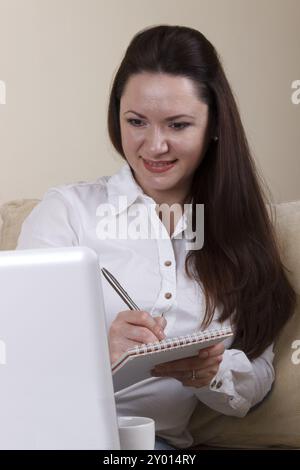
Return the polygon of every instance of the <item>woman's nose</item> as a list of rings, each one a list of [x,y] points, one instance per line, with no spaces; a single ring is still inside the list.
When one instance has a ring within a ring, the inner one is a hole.
[[[162,131],[157,129],[149,129],[149,131],[146,136],[145,139],[144,146],[144,150],[146,154],[145,156],[149,158],[149,157],[165,153],[168,151],[168,145],[166,137]]]

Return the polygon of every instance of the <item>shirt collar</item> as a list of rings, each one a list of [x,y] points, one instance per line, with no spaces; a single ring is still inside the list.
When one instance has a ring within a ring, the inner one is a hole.
[[[137,201],[144,202],[147,204],[155,204],[155,201],[150,196],[146,195],[142,189],[137,183],[134,177],[130,166],[126,161],[119,171],[112,175],[108,180],[107,184],[108,198],[108,202],[114,206],[116,215],[128,209],[131,205]],[[173,233],[171,238],[175,238],[183,232],[183,235],[187,225],[187,215],[185,212],[179,221]]]
[[[137,183],[134,177],[131,169],[128,163],[126,162],[121,168],[121,169],[110,177],[107,183],[108,199],[108,203],[112,204],[115,209],[117,214],[126,210],[138,199],[141,201],[150,202],[154,203],[153,199],[145,194],[142,189]]]

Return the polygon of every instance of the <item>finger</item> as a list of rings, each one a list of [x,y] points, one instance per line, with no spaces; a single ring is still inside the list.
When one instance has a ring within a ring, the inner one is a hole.
[[[209,373],[207,373],[201,376],[197,376],[197,379],[193,379],[192,380],[191,375],[188,377],[175,378],[179,381],[183,384],[181,385],[199,388],[203,386],[209,385],[214,376],[213,376]]]
[[[206,363],[202,364],[198,362],[200,357],[201,361],[208,358],[216,358],[223,355],[224,350],[224,343],[216,345],[203,349],[199,351],[197,356],[191,356],[187,358],[174,361],[171,361],[164,363],[159,364],[159,366],[164,367],[174,367],[174,370],[182,370],[188,368],[192,368],[199,367],[206,367]],[[222,358],[217,361],[221,362]],[[214,347],[218,345],[218,348]]]
[[[161,327],[157,322],[148,312],[144,311],[124,311],[119,314],[119,318],[123,320],[132,325],[142,326],[150,330],[155,337],[156,337],[155,341],[164,339],[165,335]],[[149,341],[150,342],[153,340]]]
[[[165,318],[166,317],[160,316],[158,317],[154,317],[154,318],[156,322],[160,327],[163,331],[164,330],[167,324],[167,322]]]
[[[159,338],[150,331],[149,329],[142,326],[131,325],[126,323],[123,327],[122,335],[128,340],[133,341],[136,343],[145,344],[149,343],[158,342]]]
[[[225,349],[223,341],[219,343],[214,345],[207,348],[205,348],[199,351],[198,356],[199,357],[203,358],[208,357],[213,357],[218,356],[224,353]]]
[[[206,378],[202,378],[201,380],[194,380],[188,379],[181,381],[183,385],[184,386],[198,388],[204,387],[209,385],[211,381],[211,376],[207,376]]]
[[[192,357],[188,360],[181,360],[170,362],[160,364],[154,367],[158,371],[166,372],[168,373],[177,371],[181,372],[194,369],[206,369],[210,367],[219,366],[222,360],[222,356],[213,357],[204,359],[200,359],[197,355],[196,357]]]
[[[187,380],[191,379],[193,371],[192,370],[178,371],[156,372],[154,368],[151,372],[153,376],[158,377],[170,377],[175,378],[181,381],[183,380]],[[209,376],[213,377],[215,374],[212,375],[212,370],[209,370],[209,372],[206,368],[205,370],[197,370],[196,373],[197,380],[201,380]]]

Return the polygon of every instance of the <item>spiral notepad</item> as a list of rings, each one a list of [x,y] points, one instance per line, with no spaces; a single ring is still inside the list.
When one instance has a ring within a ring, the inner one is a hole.
[[[232,331],[230,327],[223,327],[225,328],[199,331],[192,334],[167,339],[159,342],[146,344],[132,348],[122,355],[112,366],[113,381],[115,392],[124,388],[151,377],[151,369],[158,364],[197,355],[199,350],[217,343],[233,335]]]

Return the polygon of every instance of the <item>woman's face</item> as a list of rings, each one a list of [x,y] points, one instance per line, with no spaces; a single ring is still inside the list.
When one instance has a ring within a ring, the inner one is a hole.
[[[175,202],[182,203],[188,194],[194,173],[204,156],[206,145],[209,112],[207,104],[199,100],[193,81],[183,76],[176,76],[160,73],[141,73],[131,76],[127,83],[120,102],[120,121],[122,145],[126,158],[134,173],[135,179],[145,192],[159,204],[164,202],[171,204]]]

